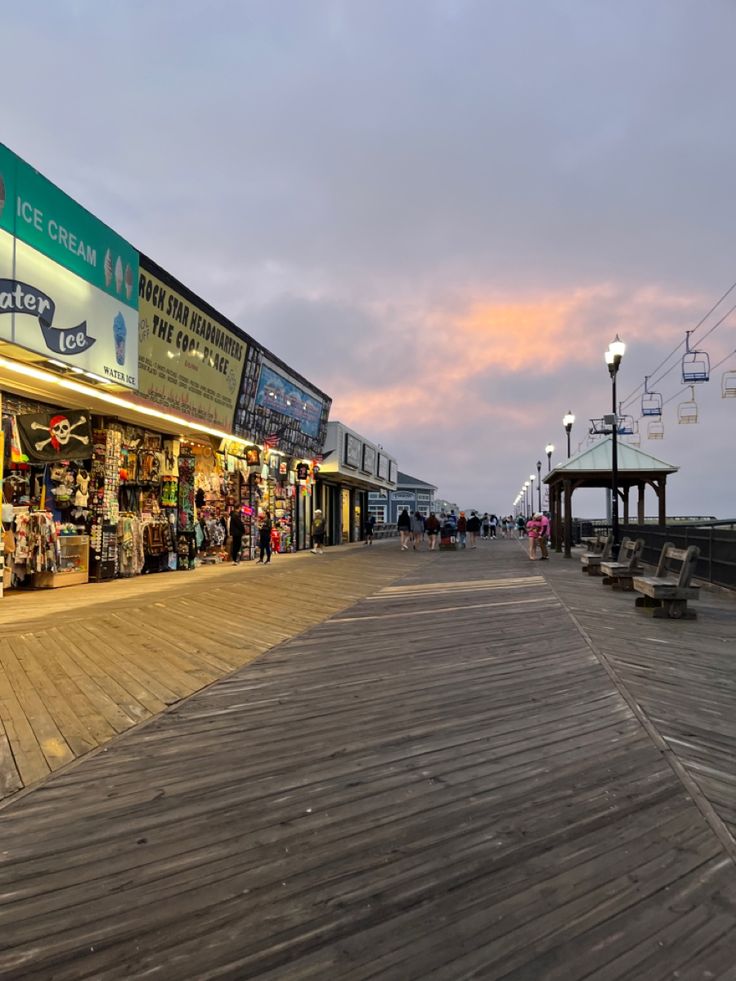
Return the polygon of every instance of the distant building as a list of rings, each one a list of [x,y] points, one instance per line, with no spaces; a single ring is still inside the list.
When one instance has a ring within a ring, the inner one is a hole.
[[[454,512],[455,514],[459,514],[460,509],[457,503],[444,499],[435,498],[433,510],[437,514]]]
[[[361,434],[338,421],[331,421],[327,425],[323,459],[319,466],[313,505],[321,507],[325,516],[328,544],[339,544],[359,541],[367,513],[375,513],[369,500],[390,493],[396,486],[398,470],[396,459],[386,452],[380,444],[373,443]]]
[[[378,493],[369,493],[368,506],[369,512],[375,514],[378,523],[396,523],[399,513],[406,507],[411,514],[417,511],[426,516],[432,511],[436,510],[434,499],[434,495],[437,489],[434,485],[399,471],[397,477],[395,490],[387,490],[384,494]]]

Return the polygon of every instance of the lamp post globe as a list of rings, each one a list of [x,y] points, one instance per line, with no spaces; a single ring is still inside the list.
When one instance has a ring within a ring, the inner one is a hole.
[[[545,452],[547,456],[548,462],[548,474],[551,470],[551,457],[556,447],[550,443],[545,446]]]
[[[571,410],[563,417],[563,425],[565,429],[567,438],[567,457],[569,458],[571,454],[570,441],[570,436],[573,425],[575,421],[575,416]]]

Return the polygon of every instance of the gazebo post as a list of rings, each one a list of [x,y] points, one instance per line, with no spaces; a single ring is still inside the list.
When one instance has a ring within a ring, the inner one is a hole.
[[[658,522],[659,526],[666,526],[666,477],[662,476],[659,481],[657,490],[659,502],[659,509]]]
[[[624,525],[629,525],[629,486],[627,483],[622,490],[623,504],[623,521]]]
[[[565,558],[571,558],[572,532],[572,510],[571,506],[572,490],[572,484],[569,479],[564,481],[564,554]]]
[[[558,554],[562,552],[563,531],[562,522],[562,484],[559,480],[555,485],[556,514],[555,539],[555,550]]]
[[[638,524],[643,525],[645,521],[645,491],[646,483],[640,480],[637,485],[638,490],[637,513]]]

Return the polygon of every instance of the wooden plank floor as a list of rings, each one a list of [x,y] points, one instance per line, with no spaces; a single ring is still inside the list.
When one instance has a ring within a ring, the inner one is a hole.
[[[736,953],[736,871],[727,848],[687,790],[669,752],[662,749],[565,607],[562,560],[532,566],[514,542],[493,542],[469,553],[405,556],[377,548],[334,562],[335,578],[358,577],[364,598],[110,744],[106,752],[84,757],[0,809],[0,977],[34,979],[198,978],[325,979],[517,979],[526,981],[732,979]],[[226,647],[217,632],[210,643],[193,635],[193,643],[222,657]],[[375,582],[406,559],[400,584]],[[217,597],[209,605],[218,621]]]
[[[249,662],[258,655],[400,575],[417,557],[404,554],[397,563],[395,549],[375,548],[371,564],[364,563],[359,548],[332,549],[323,558],[306,553],[275,558],[268,568],[254,564],[202,568],[190,573],[140,577],[132,580],[31,593],[10,593],[0,603],[0,800],[28,787],[78,757],[109,742],[115,736]]]
[[[553,586],[590,639],[597,652],[607,662],[624,689],[656,729],[670,751],[677,757],[732,833],[736,836],[736,593],[701,589],[700,600],[690,604],[698,613],[697,621],[673,621],[654,619],[634,608],[634,594],[615,591],[603,585],[600,578],[583,577],[577,557],[567,562],[561,559],[532,567],[544,570]]]

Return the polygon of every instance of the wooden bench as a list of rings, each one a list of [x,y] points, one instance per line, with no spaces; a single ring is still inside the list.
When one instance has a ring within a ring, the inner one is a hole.
[[[635,605],[648,611],[653,617],[679,619],[696,619],[696,613],[687,607],[687,599],[698,599],[700,590],[691,584],[699,554],[699,548],[691,546],[686,549],[678,549],[671,543],[667,543],[663,546],[655,576],[634,576],[633,581],[633,589],[643,595],[636,597]]]
[[[635,574],[643,572],[639,560],[644,547],[644,538],[633,540],[625,536],[621,544],[617,561],[602,561],[600,566],[603,577],[602,583],[624,591],[633,591],[633,578]]]
[[[613,535],[600,534],[593,539],[590,550],[580,557],[582,573],[594,576],[600,575],[601,562],[610,559],[613,541]]]

